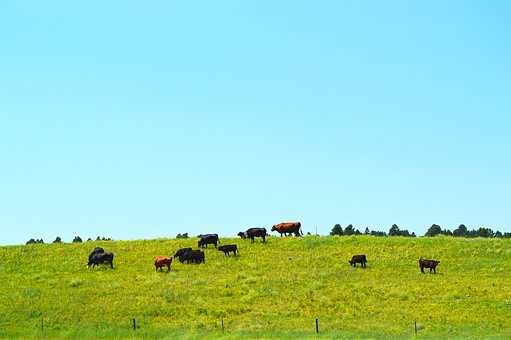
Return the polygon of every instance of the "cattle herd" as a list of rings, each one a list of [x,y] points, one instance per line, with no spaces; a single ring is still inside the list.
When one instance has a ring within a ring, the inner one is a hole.
[[[236,244],[231,244],[218,246],[219,242],[219,238],[218,234],[202,234],[198,236],[198,249],[195,250],[190,247],[177,250],[173,256],[159,256],[155,257],[154,262],[155,270],[163,271],[163,267],[167,267],[167,271],[170,271],[173,259],[178,259],[180,263],[193,264],[205,263],[205,254],[202,249],[207,248],[209,244],[213,245],[227,257],[232,253],[236,256],[238,255],[238,248]],[[102,247],[96,247],[90,254],[88,258],[88,266],[93,268],[97,265],[104,264],[110,265],[113,270],[113,262],[114,254],[110,252],[106,252]],[[294,235],[298,237],[303,235],[301,231],[301,222],[285,222],[273,226],[271,230],[277,232],[282,236]],[[251,239],[252,243],[254,242],[256,237],[262,238],[262,243],[266,242],[267,231],[266,228],[250,228],[243,232],[239,232],[237,235],[243,239]],[[424,273],[424,268],[436,274],[436,267],[441,261],[424,259],[421,257],[418,262],[421,272]],[[354,255],[348,262],[351,266],[355,267],[358,262],[362,268],[366,268],[367,258],[363,253],[359,255]]]

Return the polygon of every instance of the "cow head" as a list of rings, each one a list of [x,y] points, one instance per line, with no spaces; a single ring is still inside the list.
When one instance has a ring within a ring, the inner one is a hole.
[[[277,231],[276,225],[273,225],[271,231]]]

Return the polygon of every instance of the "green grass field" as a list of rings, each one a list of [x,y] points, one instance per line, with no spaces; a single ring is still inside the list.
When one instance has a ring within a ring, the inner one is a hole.
[[[196,248],[197,239],[101,242],[0,247],[0,337],[90,337],[117,338],[136,337],[201,338],[205,337],[244,338],[310,338],[315,337],[315,318],[319,319],[320,337],[407,338],[414,336],[414,320],[419,324],[418,337],[484,337],[511,338],[511,239],[404,238],[398,237],[379,238],[367,236],[333,237],[307,237],[300,238],[269,237],[266,244],[237,239],[222,239],[222,244],[238,243],[240,256],[228,258],[210,246],[206,251],[206,265],[187,265],[174,262],[170,273],[156,273],[153,264],[153,256],[173,254],[178,248],[189,246]],[[114,270],[104,267],[88,270],[86,266],[88,254],[97,245],[115,253]],[[420,256],[441,260],[436,274],[420,274],[417,262]],[[366,269],[349,267],[348,261],[352,254],[367,254],[368,264]],[[140,327],[135,331],[130,327],[134,317]],[[222,318],[225,330],[221,328]]]

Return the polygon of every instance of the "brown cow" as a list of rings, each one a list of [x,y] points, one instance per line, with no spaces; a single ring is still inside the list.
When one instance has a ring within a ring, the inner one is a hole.
[[[436,274],[436,266],[441,262],[436,260],[431,260],[423,259],[422,256],[419,260],[419,266],[421,270],[422,273],[426,273],[424,272],[424,268],[429,268],[431,274],[432,269],[435,274]]]
[[[283,234],[290,234],[294,232],[295,236],[299,236],[303,235],[301,231],[301,223],[299,222],[284,222],[286,223],[281,223],[273,226],[271,230],[272,231],[276,231],[280,233],[280,237]]]
[[[167,266],[169,272],[170,270],[170,269],[172,261],[172,257],[163,256],[159,256],[155,258],[154,266],[155,265],[156,270],[157,272],[159,268],[161,272],[164,266]]]

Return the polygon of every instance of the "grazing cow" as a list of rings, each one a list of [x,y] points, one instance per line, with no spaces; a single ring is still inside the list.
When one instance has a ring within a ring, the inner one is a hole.
[[[182,263],[186,261],[187,264],[192,263],[196,263],[200,264],[201,263],[205,263],[205,255],[203,251],[199,250],[189,250],[185,252],[184,252],[180,258],[180,262]]]
[[[420,268],[422,273],[426,273],[424,272],[424,268],[429,268],[430,273],[433,271],[436,275],[436,266],[441,262],[436,260],[431,260],[423,259],[422,256],[419,260],[419,266]]]
[[[240,238],[245,239],[247,238],[247,233],[245,232],[240,232],[237,234]]]
[[[110,265],[113,270],[113,260],[114,256],[113,253],[107,252],[103,252],[101,253],[97,253],[93,254],[91,258],[89,259],[88,266],[88,268],[91,264],[93,269],[96,265],[105,264],[110,264]]]
[[[103,253],[105,252],[103,248],[99,247],[96,247],[90,254],[88,258],[88,261],[91,262],[92,256],[96,254]]]
[[[257,237],[261,237],[263,241],[263,243],[265,242],[265,238],[267,234],[267,232],[265,228],[248,228],[245,233],[247,238],[250,238],[253,244],[254,242],[254,238]]]
[[[171,270],[170,269],[172,261],[172,257],[163,256],[159,256],[155,258],[154,266],[155,265],[156,270],[157,272],[159,268],[161,272],[164,266],[167,266],[168,269],[167,272]]]
[[[198,242],[198,247],[200,248],[207,247],[208,244],[214,244],[216,249],[218,241],[218,234],[207,234],[205,235],[199,235],[200,238]]]
[[[174,254],[174,258],[178,258],[182,264],[181,258],[185,252],[190,251],[193,249],[190,247],[188,248],[182,248],[175,252],[177,253]]]
[[[237,255],[237,245],[233,244],[234,245],[223,245],[218,247],[218,250],[224,252],[224,255],[226,255],[230,256],[230,252],[234,252],[234,255]]]
[[[350,261],[349,260],[350,265],[356,267],[356,263],[360,263],[363,269],[364,268],[366,267],[367,258],[366,260],[366,255],[354,255]]]
[[[288,232],[290,234],[294,232],[295,236],[299,236],[303,235],[301,231],[301,223],[299,222],[287,222],[285,223],[281,223],[273,226],[271,230],[272,231],[276,231],[280,233],[281,237],[283,233],[287,236]]]

